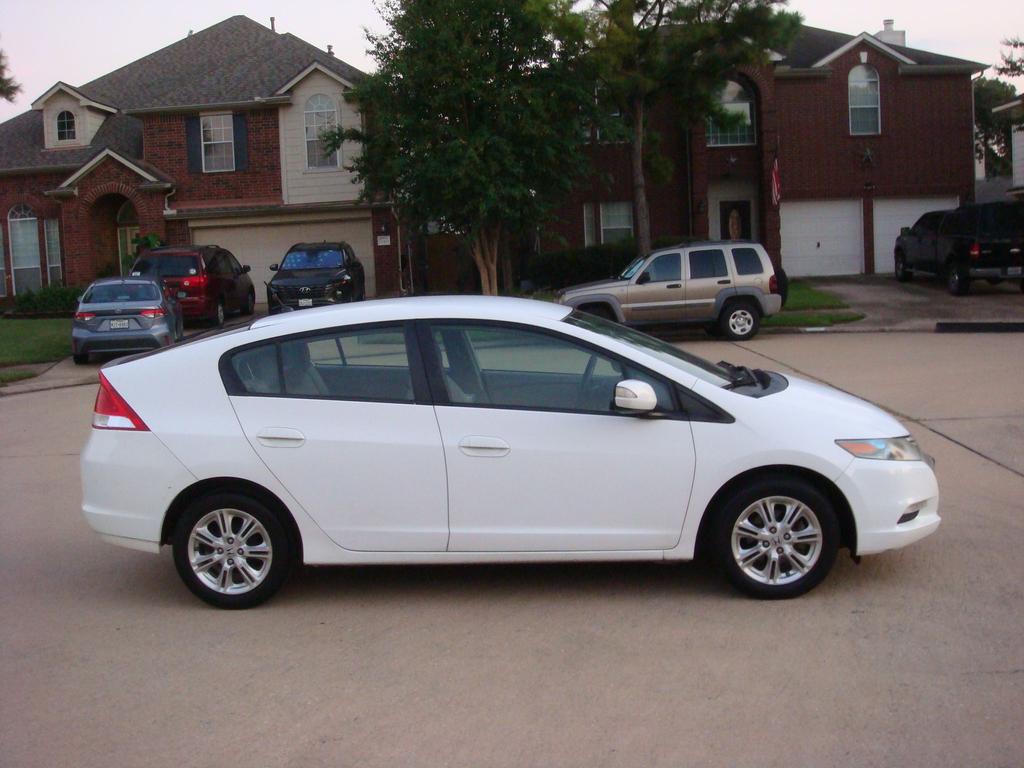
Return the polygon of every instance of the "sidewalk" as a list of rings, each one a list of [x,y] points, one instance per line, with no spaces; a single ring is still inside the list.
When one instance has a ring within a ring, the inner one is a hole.
[[[16,366],[23,370],[42,369],[36,377],[22,381],[9,384],[0,388],[0,397],[4,397],[19,394],[75,386],[93,384],[98,383],[98,372],[103,362],[98,362],[85,365],[76,365],[70,357],[55,363],[37,365]]]

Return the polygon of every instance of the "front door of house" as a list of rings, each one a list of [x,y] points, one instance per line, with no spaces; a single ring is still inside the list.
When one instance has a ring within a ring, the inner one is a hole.
[[[720,239],[727,240],[752,239],[751,201],[747,200],[723,201],[719,203]]]
[[[138,237],[140,227],[132,225],[118,227],[118,253],[121,275],[126,275],[130,269],[135,258],[137,249],[133,241]]]

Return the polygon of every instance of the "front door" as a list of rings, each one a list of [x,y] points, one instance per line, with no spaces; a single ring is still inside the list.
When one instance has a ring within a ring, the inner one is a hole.
[[[623,306],[624,317],[627,322],[640,324],[653,323],[678,322],[683,318],[682,306],[683,298],[681,257],[680,253],[669,253],[654,257],[634,279],[627,289],[627,299]]]
[[[133,225],[129,226],[121,226],[117,228],[118,240],[118,251],[120,270],[120,275],[127,275],[135,259],[137,252],[137,247],[134,242],[139,234],[139,227]]]
[[[747,200],[739,201],[722,201],[719,205],[720,236],[721,240],[736,240],[743,239],[748,240],[752,238],[751,202]]]
[[[513,325],[465,322],[435,323],[421,334],[440,403],[436,408],[448,474],[450,551],[503,552],[654,550],[674,547],[678,540],[696,465],[690,423],[673,417],[671,390],[665,381],[561,334]],[[660,419],[622,415],[613,409],[614,384],[625,378],[643,378],[654,386],[665,414]]]
[[[235,382],[231,401],[245,434],[257,454],[303,508],[338,545],[353,551],[444,551],[449,537],[445,463],[433,407],[427,402],[426,385],[410,365],[404,326],[396,324],[330,332],[265,343],[236,353],[227,361]]]
[[[689,251],[686,255],[687,269],[687,277],[685,291],[685,317],[689,320],[714,320],[716,309],[716,299],[721,291],[736,292],[726,262],[724,250],[720,248],[710,248]]]

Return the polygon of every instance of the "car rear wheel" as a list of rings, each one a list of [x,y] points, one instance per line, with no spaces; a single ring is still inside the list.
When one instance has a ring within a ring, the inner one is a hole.
[[[906,282],[910,281],[912,277],[912,273],[907,269],[905,255],[901,252],[897,252],[894,257],[895,275],[898,282]]]
[[[761,312],[758,307],[748,301],[734,301],[727,304],[719,316],[718,326],[722,334],[728,339],[738,341],[753,338],[759,330]]]
[[[173,539],[173,550],[176,569],[188,588],[203,601],[220,608],[236,609],[253,607],[267,600],[280,588],[290,569],[293,557],[287,534],[277,517],[266,506],[251,498],[240,494],[220,493],[201,498],[188,507],[177,522]]]
[[[730,581],[741,591],[751,596],[766,599],[792,598],[805,593],[821,582],[834,564],[839,542],[839,527],[832,503],[812,485],[798,478],[781,476],[762,480],[740,490],[725,504],[716,522],[716,554]]]
[[[89,356],[88,352],[83,354],[73,354],[73,360],[76,365],[83,365],[89,363]]]
[[[213,320],[214,325],[218,327],[222,326],[225,321],[226,313],[223,298],[218,300]]]
[[[242,308],[241,314],[248,316],[253,314],[255,309],[255,295],[254,290],[250,290],[245,303]]]
[[[950,294],[956,296],[963,296],[969,294],[970,278],[966,268],[962,265],[951,263],[947,265],[946,272],[947,289]]]

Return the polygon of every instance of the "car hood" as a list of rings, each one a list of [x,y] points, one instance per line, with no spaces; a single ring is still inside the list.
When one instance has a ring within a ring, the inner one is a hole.
[[[328,269],[279,270],[270,281],[273,286],[304,286],[321,285],[336,282],[349,273],[346,268],[330,268]]]
[[[603,290],[618,288],[622,287],[628,284],[628,280],[622,280],[618,278],[609,278],[607,279],[569,286],[562,291],[562,296],[592,293],[597,293]]]
[[[823,429],[834,439],[881,438],[895,437],[908,434],[908,429],[896,419],[873,404],[831,387],[787,374],[789,385],[784,391],[756,401],[771,413],[773,419],[790,426],[802,426],[820,433]]]

